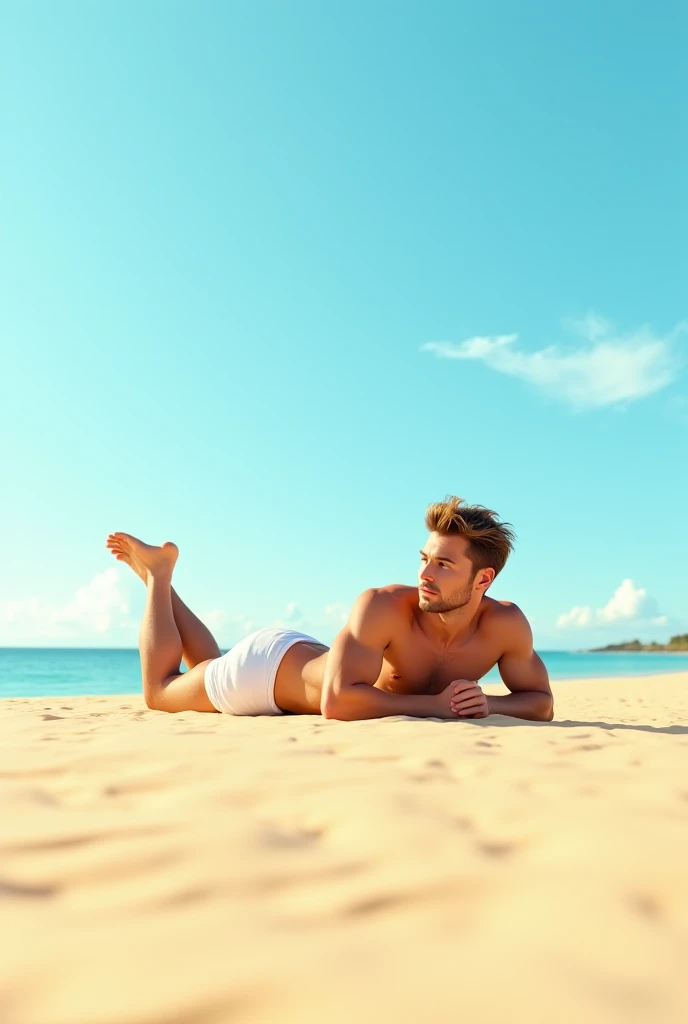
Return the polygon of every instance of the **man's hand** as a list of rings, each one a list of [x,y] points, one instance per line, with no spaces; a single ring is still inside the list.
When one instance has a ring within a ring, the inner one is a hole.
[[[426,698],[430,703],[431,713],[429,717],[434,717],[446,719],[455,719],[459,717],[485,717],[490,713],[487,704],[487,698],[476,681],[459,679],[453,681],[442,691]]]
[[[451,709],[457,717],[483,718],[490,714],[487,697],[476,681],[462,679],[454,680],[450,686],[453,690],[450,701]]]

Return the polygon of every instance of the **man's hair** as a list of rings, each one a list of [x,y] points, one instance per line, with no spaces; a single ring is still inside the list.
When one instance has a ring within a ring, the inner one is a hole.
[[[448,495],[444,501],[431,504],[426,511],[425,523],[428,530],[445,536],[458,535],[466,537],[470,544],[468,553],[473,565],[474,572],[487,567],[495,568],[495,576],[502,570],[513,547],[515,539],[515,534],[510,524],[499,521],[496,513],[480,505],[466,505],[460,497]]]

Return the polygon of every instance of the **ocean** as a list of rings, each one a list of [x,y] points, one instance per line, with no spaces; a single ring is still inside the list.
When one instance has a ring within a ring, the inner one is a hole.
[[[0,648],[0,698],[19,697],[44,697],[141,693],[140,664],[138,649],[30,648]],[[623,676],[639,676],[673,672],[688,671],[688,654],[672,653],[591,653],[552,651],[539,651],[553,680]],[[501,680],[496,668],[482,678],[487,682]]]

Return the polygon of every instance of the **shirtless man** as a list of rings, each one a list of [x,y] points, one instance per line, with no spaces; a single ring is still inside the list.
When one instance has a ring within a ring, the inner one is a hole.
[[[105,543],[118,560],[126,561],[147,585],[147,600],[139,635],[144,697],[149,708],[170,712],[189,710],[238,714],[317,714],[346,721],[398,715],[438,718],[482,718],[494,713],[532,720],[552,721],[553,700],[545,666],[533,649],[532,634],[526,618],[515,604],[491,599],[485,594],[513,548],[514,532],[490,510],[450,497],[428,507],[425,520],[429,535],[421,551],[417,587],[394,585],[364,591],[355,602],[348,622],[330,648],[305,634],[285,629],[265,629],[249,635],[223,656],[209,631],[183,603],[170,584],[179,549],[169,541],[160,547],[148,545],[125,533],[111,534]],[[486,695],[477,682],[497,663],[509,695]],[[179,673],[182,658],[189,671]]]

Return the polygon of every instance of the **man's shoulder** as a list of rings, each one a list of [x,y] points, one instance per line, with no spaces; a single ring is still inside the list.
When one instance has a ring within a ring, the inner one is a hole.
[[[532,648],[532,631],[529,623],[525,615],[518,605],[512,602],[487,599],[489,603],[485,610],[487,613],[485,635],[491,639],[502,652],[500,658],[506,655]]]
[[[414,596],[417,605],[417,589],[401,585],[389,585],[389,586],[369,588],[360,594],[354,604],[346,629],[355,633],[361,633],[391,636],[394,632],[402,619],[407,619],[412,613]]]
[[[528,620],[519,606],[513,602],[495,599],[485,596],[485,606],[483,614],[487,616],[487,621],[492,624],[498,625],[500,629],[508,628],[517,631],[529,628]]]
[[[413,603],[418,604],[418,588],[400,584],[392,584],[386,586],[369,588],[360,594],[358,600],[367,607],[383,609],[388,611],[399,610],[404,610]]]

